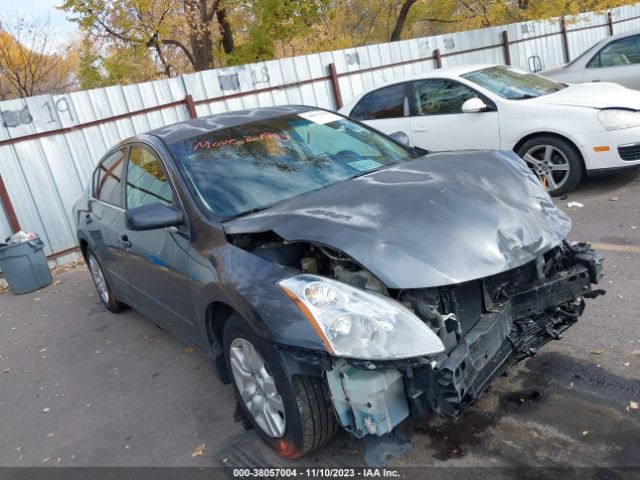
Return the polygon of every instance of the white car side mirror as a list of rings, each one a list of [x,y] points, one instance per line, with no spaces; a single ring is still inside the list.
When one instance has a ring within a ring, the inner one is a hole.
[[[461,108],[463,113],[473,113],[485,111],[488,107],[479,97],[475,97],[470,99],[469,99],[463,103]]]

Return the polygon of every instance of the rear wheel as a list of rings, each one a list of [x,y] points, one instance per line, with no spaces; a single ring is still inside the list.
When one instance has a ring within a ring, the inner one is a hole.
[[[87,259],[88,268],[101,301],[106,308],[113,313],[118,313],[126,306],[117,300],[105,276],[101,266],[94,253],[89,250],[86,255]]]
[[[527,141],[518,149],[517,154],[524,159],[530,168],[546,186],[550,195],[555,196],[563,195],[576,187],[582,179],[584,167],[580,154],[570,142],[561,138],[550,136],[538,136]]]
[[[281,455],[290,458],[297,458],[314,450],[329,440],[336,433],[337,425],[326,381],[321,378],[300,375],[296,375],[289,379],[282,367],[278,352],[269,343],[262,341],[254,336],[241,317],[234,315],[226,323],[223,335],[224,351],[228,369],[231,375],[232,383],[242,411],[262,439]]]

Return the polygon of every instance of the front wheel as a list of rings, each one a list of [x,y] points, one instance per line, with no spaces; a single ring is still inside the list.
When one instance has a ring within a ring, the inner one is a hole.
[[[583,176],[584,167],[580,154],[572,144],[566,140],[551,136],[539,136],[526,141],[516,152],[528,165],[546,187],[551,196],[560,196],[574,189],[580,182]]]
[[[243,413],[263,440],[281,455],[290,458],[296,458],[311,452],[332,438],[338,428],[325,378],[296,375],[289,379],[281,365],[279,354],[272,345],[255,337],[241,317],[234,315],[226,323],[223,335],[224,350],[227,367],[230,372],[234,389]]]
[[[124,309],[125,305],[117,300],[108,282],[100,264],[93,252],[89,250],[86,256],[89,271],[101,301],[106,308],[113,313],[117,313]]]

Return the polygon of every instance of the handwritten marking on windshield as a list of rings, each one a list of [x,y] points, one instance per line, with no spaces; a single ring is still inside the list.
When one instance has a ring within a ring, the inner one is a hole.
[[[225,139],[212,142],[208,140],[203,140],[199,141],[194,145],[193,150],[194,152],[201,149],[212,149],[230,145],[238,145],[244,143],[248,143],[256,141],[263,141],[273,139],[279,139],[283,141],[289,141],[290,137],[288,134],[275,132],[264,132],[258,135],[244,135],[241,139],[235,138]]]

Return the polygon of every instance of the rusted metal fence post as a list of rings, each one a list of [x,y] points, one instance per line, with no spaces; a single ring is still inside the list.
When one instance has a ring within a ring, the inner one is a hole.
[[[191,94],[187,94],[185,98],[186,105],[189,112],[190,118],[196,118],[198,117],[196,109],[193,98]]]
[[[338,77],[336,69],[335,64],[331,63],[328,65],[330,81],[332,86],[336,108],[336,110],[340,109],[343,105],[343,101],[339,84]]]
[[[609,35],[610,36],[614,35],[613,24],[613,15],[612,11],[608,11],[607,14],[607,20]]]
[[[3,180],[0,174],[0,202],[6,213],[10,226],[13,234],[21,230],[21,227],[14,209],[7,191]]]
[[[506,30],[502,31],[502,42],[503,52],[505,64],[510,66],[512,64],[509,39],[508,32],[509,31]]]
[[[561,26],[561,33],[563,48],[564,57],[565,63],[570,63],[570,56],[568,38],[568,34],[566,24],[566,20],[564,16],[560,18]]]
[[[438,69],[442,68],[442,61],[441,54],[439,49],[435,49],[433,53],[434,58],[435,60],[436,68]]]

